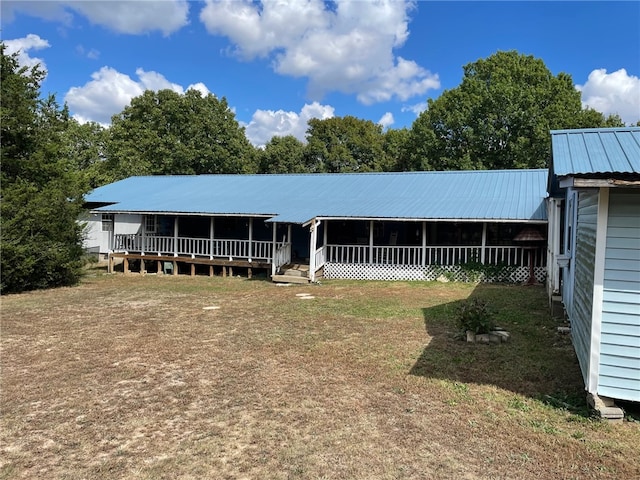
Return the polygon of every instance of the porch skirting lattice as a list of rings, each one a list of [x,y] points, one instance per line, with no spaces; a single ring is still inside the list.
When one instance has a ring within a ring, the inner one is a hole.
[[[409,280],[434,281],[441,277],[455,281],[470,281],[493,282],[503,281],[516,283],[528,281],[529,276],[529,266],[512,267],[504,278],[493,278],[482,275],[470,275],[460,266],[445,266],[429,265],[425,266],[366,264],[324,263],[324,277],[329,279],[378,280],[388,281]],[[534,274],[538,283],[544,282],[546,275],[546,267],[534,267]]]

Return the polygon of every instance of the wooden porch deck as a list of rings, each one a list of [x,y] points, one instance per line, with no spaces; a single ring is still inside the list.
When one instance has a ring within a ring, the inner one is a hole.
[[[110,273],[115,271],[115,263],[116,259],[123,259],[123,271],[125,275],[130,273],[130,261],[140,261],[140,274],[151,273],[178,275],[179,269],[179,264],[187,265],[191,276],[196,276],[196,265],[204,265],[209,266],[209,276],[214,276],[215,272],[215,267],[221,267],[222,272],[222,276],[234,276],[233,267],[247,269],[248,278],[252,278],[254,270],[265,269],[269,275],[272,267],[271,262],[261,261],[252,261],[239,259],[231,260],[220,258],[216,258],[212,259],[188,256],[158,255],[147,255],[136,253],[109,253],[108,270]],[[148,269],[148,264],[155,264],[155,269]]]

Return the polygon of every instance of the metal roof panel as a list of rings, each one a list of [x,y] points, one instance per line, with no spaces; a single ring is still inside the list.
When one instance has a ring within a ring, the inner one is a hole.
[[[635,174],[640,173],[640,127],[620,127],[614,128],[564,130],[551,131],[553,160],[552,164],[553,174],[558,176],[600,174]]]
[[[179,213],[214,215],[247,215],[266,216],[280,222],[305,223],[316,217],[410,219],[509,220],[524,220],[546,221],[544,202],[548,170],[502,170],[495,171],[410,172],[392,173],[336,174],[233,175],[163,176],[133,177],[96,189],[85,198],[87,202],[111,203],[96,210],[101,211]]]

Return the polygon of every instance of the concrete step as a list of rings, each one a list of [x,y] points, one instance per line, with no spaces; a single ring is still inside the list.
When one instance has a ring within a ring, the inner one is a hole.
[[[304,284],[308,284],[309,280],[307,276],[291,275],[282,274],[278,275],[272,275],[272,281],[276,283],[287,283]]]

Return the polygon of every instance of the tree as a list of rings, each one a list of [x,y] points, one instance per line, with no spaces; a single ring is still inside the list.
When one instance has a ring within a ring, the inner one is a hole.
[[[107,144],[109,131],[96,122],[89,122],[82,125],[75,121],[70,121],[65,134],[64,142],[68,150],[67,154],[73,167],[79,174],[83,183],[89,188],[94,188],[108,183],[111,176],[106,167],[107,149]]]
[[[409,169],[424,170],[538,168],[547,166],[551,147],[549,131],[555,129],[597,127],[615,124],[616,118],[605,119],[601,113],[588,109],[583,111],[579,92],[574,87],[571,77],[564,73],[554,76],[540,59],[510,51],[498,53],[465,66],[461,85],[445,92],[436,100],[429,99],[427,108],[413,124],[408,144],[411,154],[407,165]]]
[[[113,116],[108,147],[108,159],[105,167],[110,171],[112,181],[134,175],[177,174],[240,173],[252,173],[256,171],[254,150],[224,98],[219,99],[210,93],[203,97],[199,91],[190,88],[184,95],[169,90],[147,91],[137,97],[120,114]]]
[[[259,173],[305,173],[307,170],[304,160],[305,145],[292,135],[282,137],[274,136],[265,146],[264,150],[259,151],[258,155],[259,159]]]
[[[381,126],[367,120],[363,120],[350,116],[325,119],[312,119],[308,121],[306,156],[306,161],[309,171],[336,173],[341,172],[359,172],[382,171],[388,163],[384,151],[384,139]]]
[[[384,134],[384,139],[383,148],[387,161],[384,167],[384,171],[406,171],[409,163],[409,152],[407,151],[407,147],[410,136],[410,131],[406,128],[400,129],[389,129]]]
[[[65,133],[72,122],[66,108],[60,108],[53,96],[41,101],[39,91],[44,72],[37,67],[30,69],[19,66],[16,55],[5,55],[5,46],[0,43],[1,70],[0,88],[2,101],[1,109],[2,163],[2,195],[0,211],[2,233],[0,266],[2,274],[0,285],[1,294],[34,289],[74,284],[81,277],[82,227],[76,222],[82,209],[82,184],[66,154]]]

